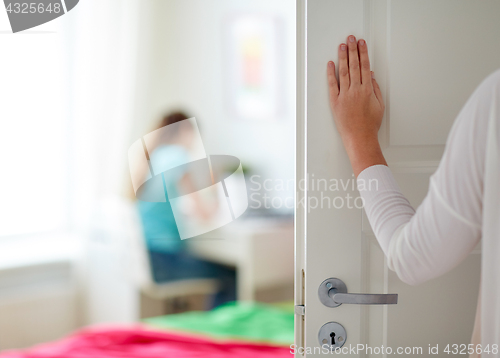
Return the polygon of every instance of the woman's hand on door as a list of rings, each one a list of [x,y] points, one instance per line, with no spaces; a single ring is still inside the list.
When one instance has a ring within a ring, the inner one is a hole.
[[[380,128],[385,107],[379,87],[371,71],[366,42],[362,40],[357,41],[352,35],[347,38],[347,43],[340,44],[338,49],[339,57],[339,81],[335,74],[335,65],[331,60],[327,65],[330,104],[336,125],[348,154],[356,176],[367,167],[378,164],[387,165],[381,151],[378,139],[378,132]]]

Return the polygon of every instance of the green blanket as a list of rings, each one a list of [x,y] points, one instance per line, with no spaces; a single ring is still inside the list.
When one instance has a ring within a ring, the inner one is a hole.
[[[221,306],[211,311],[195,311],[143,319],[146,324],[155,328],[181,330],[208,335],[220,339],[240,339],[288,346],[293,344],[294,332],[294,323],[293,304],[279,305],[271,305],[249,302],[232,302]]]

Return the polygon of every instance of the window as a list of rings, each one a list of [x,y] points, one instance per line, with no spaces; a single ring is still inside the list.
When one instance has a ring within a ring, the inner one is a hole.
[[[56,20],[30,30],[12,35],[6,12],[0,9],[0,47],[2,51],[0,58],[0,188],[0,237],[61,229],[65,224],[67,176],[67,147],[65,111],[67,105],[65,95],[62,41]]]

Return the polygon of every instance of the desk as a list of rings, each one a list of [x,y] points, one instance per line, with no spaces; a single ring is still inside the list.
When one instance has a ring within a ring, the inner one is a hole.
[[[294,274],[294,239],[293,220],[277,220],[261,218],[242,219],[237,220],[226,226],[199,238],[188,239],[188,247],[192,254],[203,259],[218,263],[234,266],[237,271],[237,300],[255,300],[256,290],[282,286],[288,284],[293,284]]]

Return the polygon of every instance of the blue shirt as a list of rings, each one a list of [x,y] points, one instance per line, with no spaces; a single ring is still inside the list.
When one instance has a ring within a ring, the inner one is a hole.
[[[174,253],[180,251],[185,247],[184,242],[180,237],[172,209],[167,196],[167,202],[147,202],[138,200],[137,205],[142,224],[147,246],[150,251]],[[184,147],[176,145],[160,145],[150,155],[150,159],[154,168],[172,168],[177,167],[188,162],[188,153]],[[178,195],[178,184],[184,173],[179,171],[175,171],[177,177],[165,176],[165,185],[168,193],[174,197]],[[158,176],[162,173],[156,173]]]

